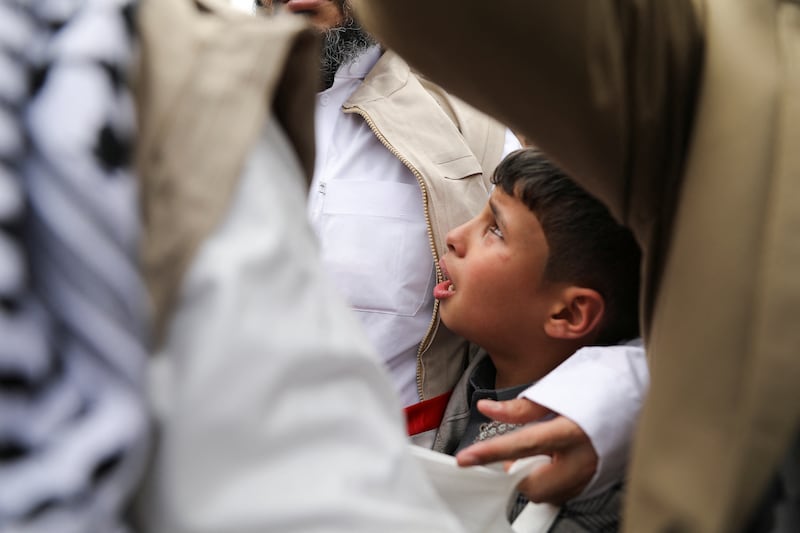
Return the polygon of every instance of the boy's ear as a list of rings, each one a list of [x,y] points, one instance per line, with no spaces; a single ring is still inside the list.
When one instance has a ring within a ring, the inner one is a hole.
[[[583,287],[571,286],[563,290],[560,297],[554,305],[545,325],[545,331],[551,338],[570,339],[578,339],[596,332],[604,316],[605,306],[603,297],[595,290]]]

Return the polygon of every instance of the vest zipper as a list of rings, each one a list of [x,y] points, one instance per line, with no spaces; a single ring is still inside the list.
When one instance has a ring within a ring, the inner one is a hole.
[[[354,113],[361,116],[378,139],[388,150],[410,170],[417,180],[422,193],[423,208],[427,229],[429,244],[434,262],[436,280],[437,284],[444,280],[440,267],[438,253],[436,249],[432,226],[430,219],[429,210],[427,188],[420,173],[411,162],[396,150],[388,141],[365,111],[357,106],[347,108],[343,108],[344,113]],[[419,344],[417,355],[416,381],[419,400],[424,400],[422,380],[422,354],[432,340],[438,321],[438,311],[439,303],[438,299],[434,299],[433,313],[426,333]]]

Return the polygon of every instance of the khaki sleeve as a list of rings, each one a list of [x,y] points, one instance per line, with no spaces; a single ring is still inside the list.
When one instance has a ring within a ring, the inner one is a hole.
[[[472,0],[354,0],[359,18],[385,44],[405,57],[411,64],[445,88],[531,139],[588,189],[608,204],[615,216],[635,227],[648,227],[639,217],[651,217],[665,204],[661,195],[679,175],[689,131],[702,42],[698,16],[690,0],[650,1],[577,0],[541,1],[498,0],[489,4]]]

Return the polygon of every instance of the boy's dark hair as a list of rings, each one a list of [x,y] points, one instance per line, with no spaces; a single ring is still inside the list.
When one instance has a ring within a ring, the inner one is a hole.
[[[549,247],[549,255],[544,278],[549,281],[566,282],[598,291],[605,300],[605,311],[596,344],[613,344],[639,336],[638,308],[641,252],[631,232],[616,222],[606,207],[598,200],[580,187],[536,149],[527,148],[510,153],[497,167],[491,181],[506,193],[517,197],[535,214],[541,225]]]

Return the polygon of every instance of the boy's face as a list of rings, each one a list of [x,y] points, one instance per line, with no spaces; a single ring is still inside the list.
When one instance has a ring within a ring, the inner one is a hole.
[[[539,335],[552,307],[552,299],[560,288],[543,280],[549,252],[547,241],[537,217],[517,198],[507,194],[498,187],[493,190],[489,202],[478,216],[447,234],[448,253],[440,260],[447,281],[435,286],[434,296],[440,300],[441,318],[450,329],[489,350],[503,350],[523,336]]]

